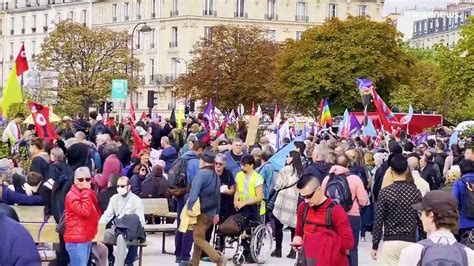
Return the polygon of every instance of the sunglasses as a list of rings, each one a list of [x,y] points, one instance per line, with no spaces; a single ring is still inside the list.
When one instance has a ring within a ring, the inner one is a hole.
[[[218,166],[224,166],[224,163],[216,162],[215,161],[215,165]]]
[[[121,188],[125,188],[129,185],[116,185]]]
[[[311,199],[314,195],[316,191],[315,189],[313,192],[307,195],[299,195],[304,199]]]
[[[91,182],[92,178],[77,178],[78,181],[81,182],[81,183],[85,181],[86,182]]]

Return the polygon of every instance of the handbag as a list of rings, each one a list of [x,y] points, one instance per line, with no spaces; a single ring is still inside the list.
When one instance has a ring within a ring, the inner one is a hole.
[[[60,235],[64,235],[65,227],[65,210],[61,215],[59,220],[56,226],[56,232]]]
[[[279,192],[280,192],[283,190],[290,188],[294,186],[298,183],[299,180],[294,183],[288,186],[282,188],[276,191],[274,190],[271,191],[269,197],[270,198],[268,202],[266,203],[267,209],[269,213],[273,212],[275,205],[276,200]]]

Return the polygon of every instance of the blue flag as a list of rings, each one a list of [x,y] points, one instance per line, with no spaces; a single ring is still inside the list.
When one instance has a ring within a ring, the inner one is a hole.
[[[364,134],[364,135],[372,137],[377,137],[377,131],[376,131],[372,121],[369,117],[367,121],[367,126],[365,127],[363,132]]]
[[[449,140],[449,147],[450,149],[452,145],[457,144],[458,144],[459,137],[458,132],[459,131],[454,131],[450,137]]]
[[[429,134],[430,133],[426,132],[424,133],[420,136],[418,138],[416,142],[416,146],[417,146],[424,142],[428,139]]]
[[[280,170],[285,166],[286,162],[286,158],[291,151],[295,150],[295,148],[294,141],[293,141],[287,145],[280,150],[272,156],[269,160],[275,170]]]

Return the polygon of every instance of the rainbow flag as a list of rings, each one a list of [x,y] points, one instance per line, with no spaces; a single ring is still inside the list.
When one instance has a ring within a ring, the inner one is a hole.
[[[323,127],[327,124],[330,124],[328,125],[332,126],[333,122],[332,118],[328,104],[327,100],[323,99],[322,98],[320,105],[320,123],[321,127]]]

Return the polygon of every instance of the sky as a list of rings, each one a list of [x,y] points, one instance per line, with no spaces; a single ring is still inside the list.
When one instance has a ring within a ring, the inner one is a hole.
[[[457,0],[387,0],[385,1],[384,12],[385,14],[390,13],[395,11],[395,8],[398,8],[399,12],[400,10],[404,10],[406,8],[414,8],[416,5],[417,9],[419,8],[425,8],[442,7],[446,7],[447,2],[448,3],[456,3],[459,1]]]

